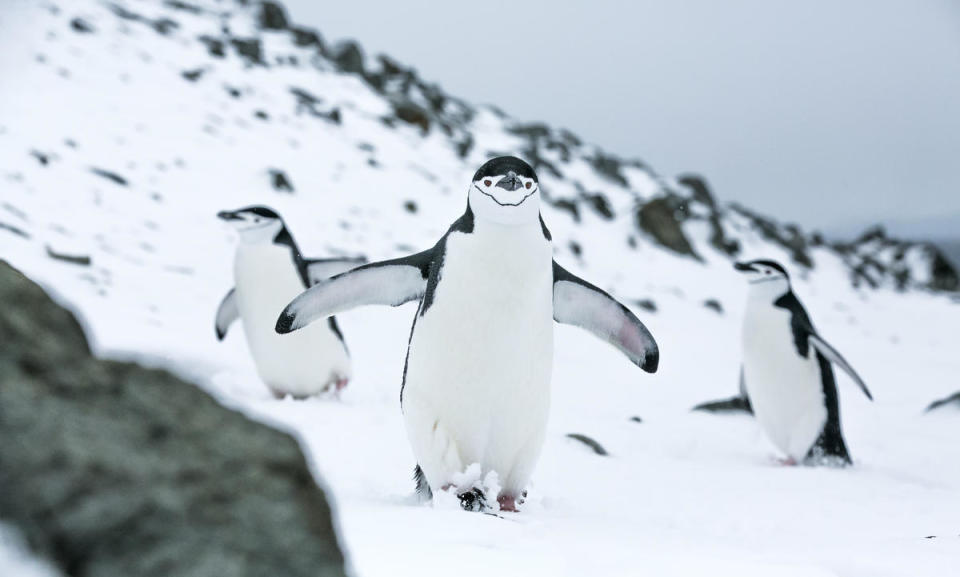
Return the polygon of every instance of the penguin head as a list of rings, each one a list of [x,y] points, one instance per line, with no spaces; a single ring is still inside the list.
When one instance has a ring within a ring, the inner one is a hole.
[[[538,221],[540,209],[540,192],[538,179],[532,167],[521,159],[509,155],[489,160],[479,168],[473,177],[468,197],[468,202],[471,209],[478,218],[493,221],[500,224],[515,225]]]
[[[775,261],[767,259],[761,259],[744,262],[737,262],[733,268],[747,276],[749,284],[755,289],[759,289],[764,292],[774,293],[778,296],[790,291],[790,280],[789,275],[784,267]]]
[[[284,228],[284,223],[281,217],[273,210],[264,206],[249,206],[231,211],[222,211],[217,214],[218,218],[226,222],[239,232],[242,242],[271,242]]]

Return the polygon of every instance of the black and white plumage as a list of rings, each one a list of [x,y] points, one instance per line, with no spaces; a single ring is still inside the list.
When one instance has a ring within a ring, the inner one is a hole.
[[[240,241],[234,257],[235,286],[225,296],[216,312],[215,325],[217,338],[222,341],[233,321],[243,320],[246,339],[260,377],[276,396],[281,397],[288,394],[298,398],[314,395],[334,387],[338,390],[345,386],[351,375],[350,361],[343,338],[335,318],[331,317],[307,331],[286,337],[276,334],[274,328],[276,316],[287,302],[305,289],[323,280],[364,263],[365,259],[347,258],[323,259],[304,259],[281,217],[271,209],[261,206],[251,206],[232,211],[219,212],[218,217],[233,226],[240,233]]]
[[[837,390],[832,363],[844,370],[872,401],[872,396],[863,381],[844,358],[816,331],[805,309],[792,290],[788,274],[782,266],[772,260],[755,260],[747,263],[736,263],[736,269],[749,276],[750,286],[743,327],[743,367],[742,382],[753,413],[768,437],[793,463],[846,465],[852,462],[841,431]]]
[[[277,332],[285,333],[300,329],[317,319],[361,305],[380,304],[395,306],[412,301],[420,302],[410,336],[401,391],[401,403],[409,438],[418,462],[416,480],[421,496],[454,484],[454,477],[476,462],[484,475],[496,470],[502,489],[499,499],[502,509],[513,509],[521,498],[544,443],[549,406],[554,321],[583,327],[624,352],[630,360],[648,372],[656,371],[659,355],[654,338],[634,314],[608,294],[562,268],[553,260],[550,234],[539,214],[540,186],[533,169],[520,159],[502,156],[485,163],[471,180],[466,211],[431,249],[402,258],[368,264],[314,286],[292,301],[277,320]],[[471,487],[455,487],[459,494],[471,491]]]

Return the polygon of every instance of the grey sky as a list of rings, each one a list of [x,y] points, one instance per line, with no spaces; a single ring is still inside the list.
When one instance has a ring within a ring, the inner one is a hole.
[[[544,0],[485,0],[463,3],[411,0],[399,2],[284,0],[295,21],[317,27],[328,41],[354,37],[371,53],[384,52],[415,67],[427,79],[470,101],[494,103],[521,120],[541,120],[565,128],[622,155],[642,158],[663,174],[691,171],[705,173],[722,199],[736,200],[784,219],[818,227],[839,228],[845,223],[923,217],[960,210],[960,0],[726,0],[698,0],[551,2]]]

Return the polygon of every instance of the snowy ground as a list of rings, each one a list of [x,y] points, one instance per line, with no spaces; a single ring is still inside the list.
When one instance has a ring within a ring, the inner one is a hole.
[[[739,362],[739,320],[745,288],[723,256],[702,249],[705,263],[674,256],[641,239],[638,250],[627,249],[630,212],[609,223],[586,213],[579,224],[552,208],[543,213],[557,240],[559,262],[626,300],[649,298],[657,303],[656,313],[634,308],[661,344],[661,372],[647,376],[607,346],[575,328],[557,327],[551,423],[526,510],[500,518],[464,513],[451,505],[419,505],[412,500],[412,455],[406,441],[398,400],[404,352],[415,307],[361,309],[339,317],[355,362],[355,378],[341,400],[274,401],[256,378],[239,329],[220,344],[214,339],[213,312],[229,286],[233,238],[214,218],[215,211],[259,201],[283,212],[307,256],[362,253],[376,260],[428,247],[462,210],[467,179],[483,153],[459,160],[441,136],[422,137],[411,128],[385,129],[377,116],[385,105],[354,77],[296,69],[247,70],[234,59],[210,63],[204,49],[186,41],[194,24],[185,16],[173,41],[133,23],[120,33],[101,2],[84,2],[76,10],[98,28],[96,34],[75,34],[67,25],[74,13],[15,2],[0,22],[2,78],[17,78],[18,90],[0,89],[0,222],[26,234],[0,229],[0,254],[81,314],[98,353],[168,367],[195,380],[229,405],[297,433],[335,501],[344,546],[357,576],[528,575],[933,576],[957,575],[960,568],[960,415],[954,408],[924,415],[928,403],[960,389],[957,337],[960,306],[941,296],[851,290],[840,261],[825,251],[816,252],[817,268],[795,287],[822,332],[861,373],[877,399],[869,404],[843,374],[838,375],[844,431],[857,466],[843,470],[781,467],[751,418],[690,413],[693,404],[736,393]],[[303,85],[343,107],[343,126],[294,114],[287,87]],[[490,150],[516,147],[492,114],[482,113],[475,130]],[[266,175],[272,165],[292,174],[296,195],[272,192]],[[744,232],[745,255],[785,258],[780,250]],[[566,434],[587,433],[611,453],[599,457]],[[123,186],[90,172],[93,167],[119,172],[129,182]],[[201,82],[187,82],[180,74],[195,65],[207,68]],[[87,266],[50,258],[48,251],[93,259]],[[632,191],[643,195],[644,174],[630,174]],[[374,143],[379,169],[370,169],[365,143]],[[269,124],[251,116],[261,106],[271,111]],[[723,314],[702,306],[707,297],[720,301]],[[577,238],[584,256],[570,254],[567,241]],[[225,85],[241,87],[244,98],[227,96]],[[610,193],[617,208],[632,201]],[[404,209],[406,199],[417,202],[416,214]]]

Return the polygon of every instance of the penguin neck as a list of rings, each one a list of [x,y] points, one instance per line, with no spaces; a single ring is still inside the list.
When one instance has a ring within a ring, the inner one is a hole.
[[[479,191],[476,186],[472,186],[468,195],[467,212],[474,215],[478,223],[488,223],[505,227],[515,227],[539,226],[539,215],[540,193],[538,189],[516,205],[504,204],[494,198]]]
[[[791,287],[788,281],[779,279],[770,281],[756,282],[751,284],[748,293],[748,304],[752,304],[771,305],[779,299],[792,291]]]
[[[240,235],[240,240],[241,244],[250,245],[267,244],[278,242],[284,242],[289,238],[289,244],[293,244],[292,238],[281,221],[263,226],[242,231]]]

